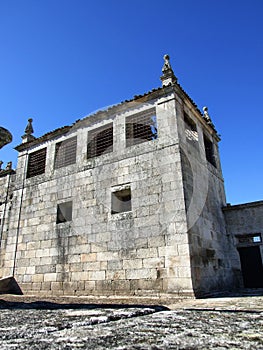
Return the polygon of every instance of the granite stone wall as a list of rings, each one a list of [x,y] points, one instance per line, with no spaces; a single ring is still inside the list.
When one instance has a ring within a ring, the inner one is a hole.
[[[123,103],[78,121],[70,127],[65,127],[49,133],[37,139],[30,135],[30,141],[17,147],[19,153],[16,174],[0,177],[1,250],[0,261],[0,277],[14,275],[24,293],[60,295],[159,295],[163,294],[190,295],[201,295],[224,289],[232,288],[236,283],[235,272],[240,266],[232,236],[226,231],[225,220],[222,209],[225,205],[224,187],[217,144],[219,139],[215,130],[204,119],[191,100],[177,87],[169,87],[132,101]],[[204,134],[213,147],[208,156],[204,146]],[[132,140],[130,135],[134,135],[140,129],[145,138]],[[71,139],[71,148],[58,146]],[[142,120],[144,114],[151,117],[149,124]],[[101,135],[107,135],[106,147]],[[34,169],[34,161],[41,165]],[[132,123],[126,124],[129,117]],[[28,172],[28,165],[33,168]]]
[[[175,100],[169,96],[158,100],[133,105],[132,107],[97,120],[75,126],[66,134],[44,142],[20,152],[8,231],[5,242],[6,249],[2,258],[2,276],[13,274],[24,292],[79,295],[96,294],[159,294],[165,292],[193,294],[183,188],[181,163],[176,126]],[[125,117],[146,111],[155,110],[158,127],[158,139],[127,147],[125,143]],[[87,136],[89,131],[107,124],[113,122],[114,134],[113,151],[87,160]],[[57,169],[54,168],[55,143],[77,135],[77,163]],[[28,153],[34,152],[47,146],[47,155],[45,173],[26,179],[26,168],[28,161]],[[123,187],[131,189],[131,211],[112,214],[111,209],[112,194]],[[72,221],[57,223],[57,205],[72,202]]]

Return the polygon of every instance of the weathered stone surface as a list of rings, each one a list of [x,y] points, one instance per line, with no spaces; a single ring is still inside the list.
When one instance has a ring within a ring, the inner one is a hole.
[[[2,350],[15,349],[36,349],[40,350],[49,349],[122,349],[159,350],[174,349],[215,349],[219,350],[228,349],[239,350],[263,348],[263,297],[227,298],[220,299],[176,301],[170,308],[154,305],[154,300],[144,299],[147,305],[133,304],[135,305],[122,304],[116,299],[103,299],[109,304],[100,304],[94,300],[86,300],[74,298],[39,301],[35,298],[16,298],[4,297],[0,302],[0,346]]]
[[[12,136],[10,132],[6,129],[2,127],[0,127],[0,149],[4,146],[12,141]]]

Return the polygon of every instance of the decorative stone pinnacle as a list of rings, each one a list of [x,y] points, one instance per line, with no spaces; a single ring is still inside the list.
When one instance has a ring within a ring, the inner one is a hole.
[[[206,106],[204,106],[203,109],[204,114],[203,117],[207,123],[209,125],[213,128],[215,128],[213,123],[212,122],[212,121],[208,112],[208,107]]]
[[[28,135],[32,135],[34,132],[32,124],[33,120],[34,119],[30,118],[28,119],[28,123],[25,129],[25,134]]]
[[[172,68],[170,62],[170,58],[168,54],[167,54],[163,56],[164,60],[164,64],[162,70],[163,74],[160,79],[161,79],[163,88],[165,86],[172,85],[177,82],[177,78],[175,76]]]
[[[164,63],[162,70],[163,73],[167,72],[168,70],[172,70],[170,63],[170,58],[168,54],[166,54],[165,56],[164,54],[164,58],[163,56],[165,62]]]
[[[25,143],[33,140],[34,139],[36,138],[32,135],[34,132],[32,124],[33,120],[34,119],[30,118],[28,119],[28,123],[25,129],[25,133],[22,137],[22,143]]]
[[[6,166],[6,170],[12,170],[12,161],[9,161]]]

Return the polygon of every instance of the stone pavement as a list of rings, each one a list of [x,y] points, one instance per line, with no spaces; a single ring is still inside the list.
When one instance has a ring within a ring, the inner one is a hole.
[[[55,349],[116,349],[120,350],[129,349],[153,350],[164,349],[219,349],[263,349],[263,292],[258,295],[250,296],[246,295],[240,296],[203,299],[187,299],[165,298],[160,299],[140,298],[86,298],[76,297],[40,299],[36,297],[0,295],[0,350],[15,349]]]

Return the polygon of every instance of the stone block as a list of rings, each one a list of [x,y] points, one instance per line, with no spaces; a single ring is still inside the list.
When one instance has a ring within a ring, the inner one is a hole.
[[[56,281],[56,275],[57,277],[56,273],[45,273],[44,276],[44,282],[52,282]]]
[[[40,260],[42,259],[38,258],[30,258],[30,265],[33,266],[40,265]]]
[[[81,262],[93,262],[97,260],[97,254],[95,253],[82,253],[81,256]]]
[[[70,295],[74,295],[76,288],[77,290],[78,284],[77,282],[63,282],[63,288],[64,294]]]
[[[32,283],[32,291],[37,291],[37,292],[41,290],[42,286],[42,283],[38,282],[39,283]]]
[[[124,259],[123,262],[123,269],[127,270],[128,269],[137,269],[135,268],[141,269],[142,267],[142,259],[130,259],[128,260]]]
[[[36,257],[49,257],[49,249],[47,248],[45,249],[37,249],[36,252]]]
[[[30,266],[26,268],[26,274],[30,275],[35,274],[35,266]]]
[[[68,258],[68,263],[77,263],[81,262],[81,255],[79,254],[77,255],[69,255]]]
[[[95,261],[91,262],[83,263],[83,270],[87,270],[92,271],[100,270],[100,265],[101,267],[100,263],[102,263],[98,261]]]
[[[72,272],[71,275],[71,281],[84,281],[88,280],[89,276],[89,273],[86,271],[82,271],[80,272]]]
[[[81,244],[83,245],[70,246],[69,249],[69,254],[82,254],[89,253],[90,249],[90,245],[88,244]]]
[[[54,291],[62,291],[63,287],[63,282],[51,282],[51,290]]]
[[[146,249],[142,248],[140,248],[142,249],[137,249],[137,258],[149,258],[156,257],[158,256],[157,249],[158,248],[147,248],[149,249],[145,248]]]
[[[121,270],[123,267],[123,262],[120,260],[111,260],[107,262],[107,270]]]
[[[105,261],[116,260],[117,257],[118,259],[118,253],[116,252],[111,252],[105,251],[103,252],[98,252],[97,255],[97,261]]]
[[[42,249],[51,248],[52,244],[52,240],[44,240],[46,241],[41,241],[40,244],[40,248]]]
[[[125,280],[125,271],[123,270],[110,270],[112,271],[107,270],[106,273],[106,279],[109,280]]]
[[[16,271],[16,275],[25,275],[26,273],[26,271],[27,267],[17,267],[15,273]]]
[[[101,243],[91,243],[90,248],[90,250],[92,253],[103,252],[107,251],[107,243],[103,242]]]
[[[161,246],[163,247],[158,247],[158,256],[160,257],[164,256],[165,257],[169,256],[167,257],[174,256],[178,256],[178,251],[177,246],[163,246],[165,247]]]
[[[93,291],[95,288],[95,281],[85,281],[85,290],[89,291]]]
[[[126,270],[126,277],[128,280],[133,279],[156,279],[157,275],[156,270],[154,269],[128,269],[130,270]]]
[[[26,267],[30,266],[30,259],[21,259],[17,261],[16,264],[17,267]]]
[[[44,256],[46,257],[42,257],[41,256],[39,265],[49,265],[53,264],[53,258],[48,256]],[[31,258],[30,260],[32,260]]]
[[[32,282],[35,283],[40,283],[44,281],[44,274],[34,274],[32,277]]]
[[[192,274],[191,273],[191,268],[189,267],[179,266],[178,268],[177,266],[178,273],[178,277],[183,278],[181,277],[191,278]]]
[[[148,247],[150,248],[157,247],[161,247],[165,245],[165,243],[164,236],[159,236],[155,237],[155,236],[153,237],[149,237],[147,241],[148,241]]]
[[[164,258],[145,258],[147,259],[142,259],[143,264],[143,268],[157,268],[164,267]]]
[[[130,281],[124,280],[113,280],[112,283],[111,287],[115,294],[122,294],[126,293],[130,294],[131,289],[130,285]]]
[[[27,258],[35,258],[36,254],[36,251],[34,250],[28,250],[24,251],[24,257]]]
[[[92,281],[103,280],[105,280],[105,271],[89,271],[88,276],[89,276],[88,279]]]
[[[178,244],[178,254],[181,255],[187,255],[191,254],[189,252],[189,245],[187,244]]]
[[[32,282],[32,275],[26,275],[28,274],[24,275],[23,276],[23,281],[24,283],[28,283]]]

